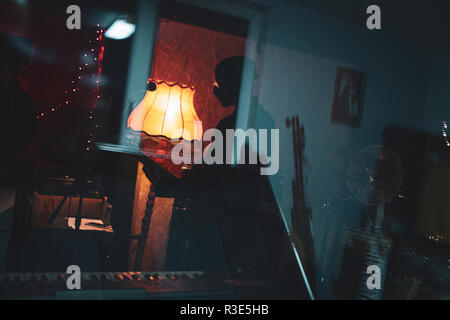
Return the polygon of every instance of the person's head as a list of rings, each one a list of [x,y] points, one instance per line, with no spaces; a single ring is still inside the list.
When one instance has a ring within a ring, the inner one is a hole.
[[[237,107],[239,96],[243,67],[246,62],[251,68],[255,69],[255,63],[250,59],[240,56],[233,56],[221,61],[215,68],[215,79],[213,93],[219,100],[224,107],[235,106]]]
[[[16,80],[19,72],[19,68],[16,64],[11,64],[1,63],[0,66],[0,87],[6,89],[7,89],[11,88],[13,84]]]

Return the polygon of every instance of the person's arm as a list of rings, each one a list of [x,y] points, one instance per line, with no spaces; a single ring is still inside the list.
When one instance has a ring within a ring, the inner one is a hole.
[[[36,122],[36,118],[32,101],[26,94],[24,94],[23,103],[24,112],[23,117],[23,142],[22,140],[23,146],[23,151],[26,155],[30,155],[30,153],[33,153],[31,145],[35,143],[37,133]]]

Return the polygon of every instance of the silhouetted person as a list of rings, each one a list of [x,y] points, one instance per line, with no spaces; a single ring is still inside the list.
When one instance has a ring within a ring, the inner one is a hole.
[[[261,213],[259,200],[262,194],[262,188],[267,185],[266,177],[260,175],[259,164],[239,166],[235,168],[225,164],[216,166],[195,166],[188,175],[190,179],[185,179],[183,189],[189,190],[190,203],[187,214],[173,214],[172,219],[167,254],[166,266],[170,269],[196,268],[203,270],[226,271],[234,275],[249,274],[257,275],[261,274],[270,267],[270,256],[265,254],[264,234],[263,230],[267,230],[266,219],[265,213]],[[255,65],[252,60],[241,56],[234,56],[224,60],[216,66],[213,93],[225,108],[235,107],[233,113],[223,119],[218,124],[216,128],[222,132],[224,144],[227,129],[235,129],[244,63],[254,69]],[[270,129],[274,128],[272,118],[262,108],[253,95],[256,110],[255,119],[255,129],[263,128]],[[247,157],[249,149],[245,148]],[[226,154],[224,145],[224,158]]]
[[[19,70],[19,65],[13,61],[2,61],[0,67],[0,108],[1,112],[0,123],[0,153],[4,153],[21,155],[25,151],[29,141],[35,136],[35,117],[31,101],[28,96],[21,88],[17,78]]]
[[[227,108],[233,106],[235,107],[233,113],[221,120],[217,125],[217,129],[221,131],[225,138],[227,129],[235,129],[241,86],[241,81],[243,73],[244,64],[247,64],[251,71],[255,71],[256,66],[253,60],[240,56],[234,56],[225,59],[215,67],[215,80],[213,89],[213,93],[218,99],[223,107]],[[271,137],[270,130],[274,128],[274,122],[271,116],[263,108],[254,94],[254,88],[252,88],[252,103],[255,107],[254,122],[253,128],[257,130],[260,129],[267,129],[268,133],[267,148],[270,155],[270,139]],[[247,145],[246,152],[246,159],[245,163],[248,164],[249,150]],[[258,152],[258,146],[253,146],[252,152]]]

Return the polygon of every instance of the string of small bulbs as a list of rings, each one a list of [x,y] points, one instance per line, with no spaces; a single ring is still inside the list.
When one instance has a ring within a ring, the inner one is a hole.
[[[443,121],[442,136],[443,134],[444,141],[447,147],[450,147],[450,142],[448,137],[447,130],[448,126],[446,121]]]
[[[103,35],[104,29],[100,28],[96,31],[97,35],[96,40],[98,43],[97,55],[94,59],[97,63],[97,73],[96,86],[94,90],[95,92],[95,102],[94,106],[89,109],[90,130],[87,142],[86,149],[89,152],[92,148],[93,144],[95,141],[95,132],[97,128],[98,130],[99,125],[95,119],[95,115],[94,110],[98,102],[101,97],[100,92],[100,81],[102,70],[102,64],[104,53],[104,46],[102,45]],[[93,48],[91,48],[91,52],[95,52]],[[101,27],[98,23],[96,27]]]
[[[89,40],[89,52],[84,54],[82,57],[82,64],[77,68],[75,76],[72,80],[69,88],[64,93],[64,102],[49,107],[47,111],[41,112],[36,115],[36,119],[42,119],[66,106],[70,105],[74,97],[80,93],[80,89],[79,82],[84,79],[95,79],[95,87],[93,91],[95,94],[95,103],[89,108],[88,113],[89,125],[90,131],[87,139],[86,150],[91,151],[95,138],[95,131],[99,126],[95,119],[95,113],[94,111],[98,101],[101,97],[100,91],[100,87],[102,68],[102,64],[104,52],[104,46],[102,45],[104,29],[97,23],[96,37],[95,40]],[[92,73],[85,73],[95,64],[96,68]]]

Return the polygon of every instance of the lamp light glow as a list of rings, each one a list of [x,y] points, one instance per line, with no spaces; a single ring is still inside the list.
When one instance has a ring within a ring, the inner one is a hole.
[[[104,35],[108,38],[112,39],[119,40],[125,39],[131,36],[135,31],[135,24],[130,23],[128,22],[124,19],[117,19],[107,30]]]
[[[201,140],[202,136],[202,130],[196,127],[196,122],[200,121],[194,108],[194,100],[195,88],[191,86],[176,84],[178,83],[156,80],[150,80],[156,85],[156,89],[152,91],[147,90],[143,99],[129,116],[127,126],[135,131],[143,132],[154,137],[164,137],[170,139]]]

